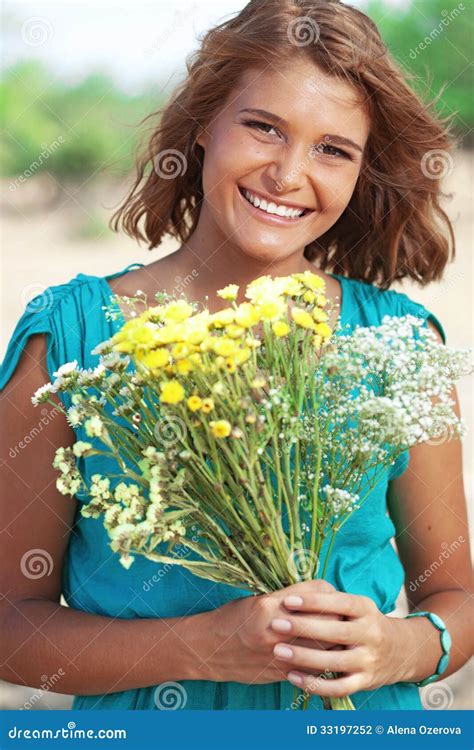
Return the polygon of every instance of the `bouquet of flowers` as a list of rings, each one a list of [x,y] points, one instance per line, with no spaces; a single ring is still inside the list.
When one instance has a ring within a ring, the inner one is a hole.
[[[328,322],[333,307],[326,301],[324,279],[309,271],[283,277],[260,276],[246,287],[244,303],[237,304],[238,287],[232,284],[216,292],[228,305],[214,314],[194,303],[162,293],[156,295],[157,305],[148,307],[142,297],[126,298],[134,310],[119,332],[92,350],[101,360],[95,369],[80,369],[75,361],[58,368],[54,381],[39,388],[32,403],[52,402],[52,393],[68,392],[72,406],[63,410],[72,427],[83,427],[87,439],[57,450],[53,465],[60,473],[56,485],[60,493],[74,495],[82,489],[92,497],[80,512],[86,517],[101,518],[120,563],[128,569],[137,554],[159,563],[180,564],[194,574],[259,594],[274,591],[300,581],[324,576],[335,537],[401,453],[417,443],[437,438],[447,430],[461,437],[466,427],[453,411],[450,394],[454,381],[469,370],[465,351],[441,346],[420,317],[385,317],[382,324],[335,335]],[[88,487],[80,467],[93,455],[113,458],[117,474],[93,474]],[[331,698],[331,708],[354,708],[349,698]],[[176,555],[176,545],[186,545],[188,556]],[[327,552],[320,560],[325,539]],[[106,314],[114,315],[112,304]]]

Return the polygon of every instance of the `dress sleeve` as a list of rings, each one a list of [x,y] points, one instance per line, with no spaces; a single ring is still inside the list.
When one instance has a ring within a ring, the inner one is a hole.
[[[412,300],[408,295],[401,293],[397,293],[397,296],[400,309],[397,313],[399,315],[405,315],[409,313],[422,318],[424,321],[424,325],[427,326],[428,320],[435,324],[440,334],[445,345],[447,342],[446,333],[442,324],[436,315],[425,307],[422,303]]]
[[[46,334],[47,343],[46,363],[50,379],[59,366],[58,359],[58,339],[56,332],[55,314],[59,300],[64,296],[66,285],[48,287],[40,294],[34,297],[27,305],[23,313],[17,322],[8,344],[4,358],[0,368],[0,391],[4,388],[12,375],[17,365],[28,339],[32,335],[42,333]]]

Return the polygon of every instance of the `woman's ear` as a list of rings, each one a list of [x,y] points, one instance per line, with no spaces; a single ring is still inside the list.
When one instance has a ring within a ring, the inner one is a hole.
[[[208,140],[208,135],[206,131],[204,130],[200,130],[195,140],[195,144],[199,145],[205,150],[207,146]]]

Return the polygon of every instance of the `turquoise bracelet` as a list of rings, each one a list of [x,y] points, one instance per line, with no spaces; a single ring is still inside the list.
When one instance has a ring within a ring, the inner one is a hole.
[[[421,687],[431,683],[439,677],[446,669],[449,663],[450,651],[452,640],[443,620],[437,615],[433,613],[425,611],[417,611],[406,616],[406,619],[411,617],[424,616],[428,618],[431,622],[440,632],[440,642],[443,653],[437,665],[436,672],[432,675],[414,684]]]

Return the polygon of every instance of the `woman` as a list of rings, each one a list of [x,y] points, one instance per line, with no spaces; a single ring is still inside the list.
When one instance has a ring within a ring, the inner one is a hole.
[[[418,314],[445,343],[444,329],[434,315],[404,294],[387,289],[394,280],[411,277],[423,284],[439,279],[449,259],[452,228],[439,203],[439,188],[425,157],[430,150],[448,152],[452,145],[448,129],[414,94],[385,50],[375,25],[363,14],[336,1],[252,0],[240,14],[208,32],[188,68],[187,78],[166,106],[139,166],[136,182],[112,224],[155,248],[169,231],[182,242],[178,251],[163,259],[103,277],[80,274],[66,284],[50,287],[30,304],[16,326],[0,375],[8,447],[38,426],[29,398],[62,363],[76,358],[82,368],[98,364],[90,349],[113,334],[120,322],[105,320],[102,310],[112,292],[128,296],[141,288],[151,300],[156,290],[174,291],[218,309],[215,291],[231,282],[242,286],[260,274],[282,275],[316,269],[326,281],[328,298],[340,301],[340,323],[349,326],[379,323],[384,315]],[[468,544],[463,544],[429,577],[423,575],[447,543],[468,535],[459,443],[419,445],[403,456],[338,535],[325,581],[302,582],[270,595],[251,597],[246,592],[200,579],[176,566],[160,566],[141,558],[126,572],[110,550],[103,525],[77,513],[86,496],[67,499],[56,491],[51,463],[56,446],[74,443],[78,432],[57,416],[49,418],[41,440],[2,465],[7,490],[2,499],[5,535],[2,678],[18,684],[39,685],[42,675],[64,672],[54,689],[75,695],[73,709],[159,709],[174,706],[189,709],[290,709],[296,684],[308,690],[311,708],[321,708],[326,697],[350,694],[357,709],[421,709],[417,683],[436,673],[442,654],[439,633],[428,616],[390,618],[404,580],[411,608],[437,614],[444,621],[454,643],[444,677],[458,670],[473,651],[468,612],[470,569]],[[29,571],[33,552],[45,562],[45,575]],[[337,679],[314,679],[326,669],[341,673]],[[104,465],[91,462],[86,471],[104,473]],[[396,534],[399,557],[390,543]],[[70,607],[60,606],[61,591]]]

